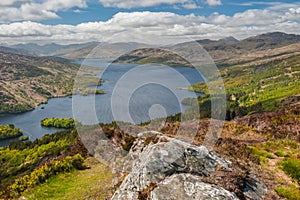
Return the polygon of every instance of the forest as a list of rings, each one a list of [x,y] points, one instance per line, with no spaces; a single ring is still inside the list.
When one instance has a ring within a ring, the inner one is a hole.
[[[46,118],[41,121],[41,126],[47,127],[64,128],[68,129],[71,128],[75,127],[75,120],[71,118]]]
[[[11,138],[15,138],[23,135],[22,131],[14,126],[15,125],[10,124],[6,125],[1,125],[0,123],[0,140],[9,139]]]

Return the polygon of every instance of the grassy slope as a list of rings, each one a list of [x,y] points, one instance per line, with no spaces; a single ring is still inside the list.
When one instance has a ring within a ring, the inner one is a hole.
[[[250,147],[254,155],[258,156],[265,171],[270,174],[272,173],[272,179],[277,182],[273,189],[278,193],[279,196],[284,197],[291,200],[300,200],[299,182],[300,184],[300,161],[299,157],[300,147],[299,143],[294,141],[284,140],[272,140],[267,142],[259,144]]]
[[[90,167],[90,169],[75,171],[70,173],[60,174],[51,178],[45,183],[38,186],[23,193],[23,196],[30,200],[31,199],[45,199],[54,200],[59,199],[63,200],[72,199],[86,199],[88,198],[104,200],[111,195],[112,191],[112,180],[113,176],[110,169],[93,158],[87,158],[84,164]]]
[[[77,65],[41,58],[24,56],[15,54],[0,52],[0,91],[1,95],[0,102],[0,112],[12,112],[25,111],[33,108],[42,102],[47,101],[47,98],[51,97],[64,96],[70,94],[72,90],[73,81],[72,80],[75,76],[79,66]]]
[[[225,86],[227,95],[227,108],[230,113],[234,112],[234,116],[241,116],[255,112],[268,111],[274,111],[282,107],[298,100],[300,92],[299,83],[300,85],[300,55],[298,55],[283,59],[273,61],[258,65],[242,66],[234,66],[220,69]],[[197,92],[209,94],[205,83],[197,83],[188,88]],[[209,100],[208,96],[199,99],[199,104],[205,106]],[[189,104],[188,100],[182,101]],[[209,105],[205,109],[210,110]]]
[[[15,183],[18,178],[28,175],[32,174],[34,172],[41,172],[41,167],[46,165],[50,166],[57,161],[61,161],[68,156],[72,156],[79,153],[84,157],[87,155],[86,150],[78,139],[78,133],[74,130],[67,130],[56,133],[52,135],[46,135],[39,139],[32,142],[18,142],[12,143],[7,147],[0,148],[0,163],[1,167],[0,172],[0,198],[7,198],[15,195],[14,189],[9,187]],[[23,183],[28,183],[31,181],[28,180]]]

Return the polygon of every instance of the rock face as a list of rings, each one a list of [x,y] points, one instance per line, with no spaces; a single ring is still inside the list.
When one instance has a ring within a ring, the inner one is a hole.
[[[195,146],[177,139],[164,136],[156,132],[148,132],[146,133],[141,133],[129,152],[129,156],[133,159],[131,171],[126,177],[112,198],[113,200],[144,199],[157,200],[162,199],[166,200],[181,199],[238,199],[235,194],[216,185],[204,182],[199,179],[202,177],[207,177],[218,168],[217,170],[230,171],[228,166],[231,162],[221,157],[216,153],[203,146]],[[247,190],[249,194],[252,191]]]
[[[158,184],[158,186],[152,191],[150,195],[150,199],[155,200],[160,200],[165,199],[174,200],[181,199],[179,200],[188,199],[197,199],[195,200],[203,199],[212,200],[210,199],[217,200],[229,200],[238,199],[235,195],[228,191],[215,185],[202,182],[196,176],[188,174],[176,174],[166,178],[165,180]]]

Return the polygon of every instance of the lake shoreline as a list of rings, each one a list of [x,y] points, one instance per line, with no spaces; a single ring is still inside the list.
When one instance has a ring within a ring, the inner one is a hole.
[[[170,88],[157,88],[157,85],[147,85],[136,92],[134,98],[132,98],[132,106],[136,105],[132,111],[133,119],[142,119],[133,122],[146,122],[150,120],[148,114],[147,108],[154,104],[160,104],[169,112],[165,115],[173,115],[179,112],[184,112],[188,107],[180,103],[182,99],[195,97],[201,95],[194,92],[178,89],[187,87],[191,84],[204,81],[195,69],[187,67],[171,67],[175,70],[155,65],[152,67],[137,67],[135,71],[133,69],[137,66],[133,64],[118,64],[114,63],[101,74],[97,75],[106,81],[101,86],[97,86],[97,89],[105,91],[105,95],[99,94],[100,95],[90,94],[85,96],[69,92],[62,95],[48,96],[47,101],[44,99],[33,108],[19,112],[6,112],[0,114],[0,124],[13,124],[17,127],[23,130],[24,135],[29,136],[31,141],[41,137],[46,134],[52,134],[58,130],[54,128],[46,128],[40,126],[40,121],[46,118],[75,118],[82,123],[87,125],[99,123],[99,122],[108,123],[112,121],[127,121],[123,116],[116,119],[112,112],[111,103],[112,93],[116,86],[122,87],[120,95],[123,97],[130,93],[130,87],[122,85],[117,85],[118,81],[125,75],[141,70],[140,72],[141,76],[132,76],[131,80],[138,82],[143,82],[147,79],[144,75],[149,76],[149,82],[153,81],[159,83],[163,80],[163,84],[168,84]],[[90,63],[83,63],[90,66],[94,66],[100,68],[104,68],[108,63],[97,60],[91,60]],[[123,105],[124,98],[117,98],[115,104]],[[7,146],[10,141],[0,142],[0,146]],[[165,117],[158,112],[154,118]],[[175,77],[182,77],[182,82],[178,81]],[[74,109],[81,114],[74,113]],[[90,107],[95,103],[94,107]],[[97,113],[96,117],[93,113]],[[149,93],[150,89],[153,92]]]

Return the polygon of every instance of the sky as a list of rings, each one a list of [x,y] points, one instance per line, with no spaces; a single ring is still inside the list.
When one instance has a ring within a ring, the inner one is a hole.
[[[242,39],[264,33],[277,31],[300,34],[300,2],[296,0],[284,1],[278,1],[270,0],[266,1],[224,0],[59,0],[5,0],[0,2],[0,44],[8,44],[27,43],[31,42],[44,44],[53,42],[61,44],[82,43],[94,41],[99,42],[136,42],[163,45],[201,39],[219,39],[232,36],[238,39]]]

